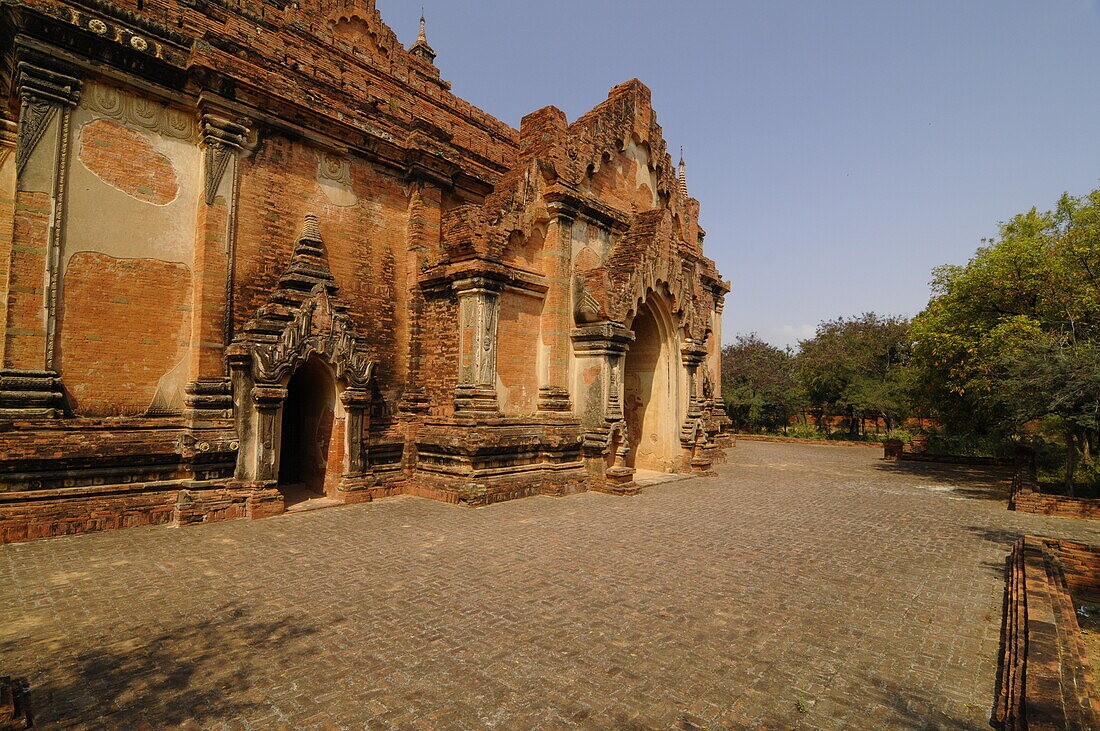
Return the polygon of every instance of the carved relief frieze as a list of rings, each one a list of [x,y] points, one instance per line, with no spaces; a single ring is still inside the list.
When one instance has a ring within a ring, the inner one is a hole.
[[[341,207],[355,206],[360,201],[354,190],[351,163],[351,159],[345,156],[341,156],[321,149],[317,153],[318,161],[316,179],[326,197],[334,204]]]
[[[31,99],[23,102],[21,110],[19,142],[17,147],[16,162],[17,176],[22,174],[33,152],[58,113],[58,106],[54,104],[38,99]]]
[[[342,185],[351,186],[352,182],[350,160],[345,157],[336,156],[328,152],[323,151],[318,154],[319,160],[317,174],[319,179],[331,181]]]
[[[198,141],[199,124],[193,113],[167,105],[145,97],[135,95],[113,86],[98,82],[89,82],[84,98],[83,107],[94,113],[111,119],[125,125],[150,131],[181,140]]]

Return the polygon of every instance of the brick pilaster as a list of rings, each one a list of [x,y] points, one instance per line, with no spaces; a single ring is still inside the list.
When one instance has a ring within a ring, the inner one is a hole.
[[[538,408],[539,412],[571,412],[573,408],[569,386],[571,354],[572,306],[571,268],[572,250],[572,228],[577,212],[562,203],[554,202],[549,205],[552,219],[541,258],[549,286],[543,308],[541,335],[547,354],[546,367],[540,377]]]
[[[223,114],[203,114],[203,194],[198,206],[197,234],[192,282],[192,321],[190,339],[189,381],[186,390],[187,414],[195,426],[211,418],[231,416],[232,402],[224,357],[226,344],[231,340],[231,266],[237,202],[237,175],[238,161],[249,128]]]
[[[80,99],[82,83],[73,70],[50,59],[36,58],[17,62],[17,82],[20,101],[20,115],[14,160],[16,177],[13,226],[7,269],[8,299],[6,303],[2,369],[0,373],[0,415],[31,417],[51,417],[64,407],[61,385],[56,369],[56,352],[60,259],[63,241],[71,111]]]

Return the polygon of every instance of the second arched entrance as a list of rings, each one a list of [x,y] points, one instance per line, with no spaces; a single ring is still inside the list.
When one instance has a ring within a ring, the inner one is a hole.
[[[655,472],[675,472],[679,461],[680,395],[680,367],[672,317],[665,302],[658,294],[652,292],[631,322],[635,339],[626,354],[624,366],[624,411],[630,447],[626,462],[628,467]]]

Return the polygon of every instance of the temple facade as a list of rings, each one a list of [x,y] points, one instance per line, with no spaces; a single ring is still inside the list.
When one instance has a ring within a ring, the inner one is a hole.
[[[669,154],[646,87],[635,79],[612,89],[606,101],[572,123],[554,106],[533,112],[515,129],[450,93],[424,32],[406,49],[368,0],[0,0],[0,301],[3,359],[0,375],[0,543],[126,526],[269,516],[309,498],[355,503],[405,493],[476,506],[536,494],[562,495],[588,489],[629,495],[639,490],[638,474],[704,472],[722,456],[718,436],[723,420],[718,392],[722,305],[729,288],[704,254],[698,204]]]

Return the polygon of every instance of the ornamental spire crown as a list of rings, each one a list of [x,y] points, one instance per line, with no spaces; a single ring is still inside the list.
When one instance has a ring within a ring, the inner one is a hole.
[[[428,62],[433,64],[437,54],[427,41],[426,32],[426,18],[422,8],[418,37],[415,43],[410,47],[410,53]]]

